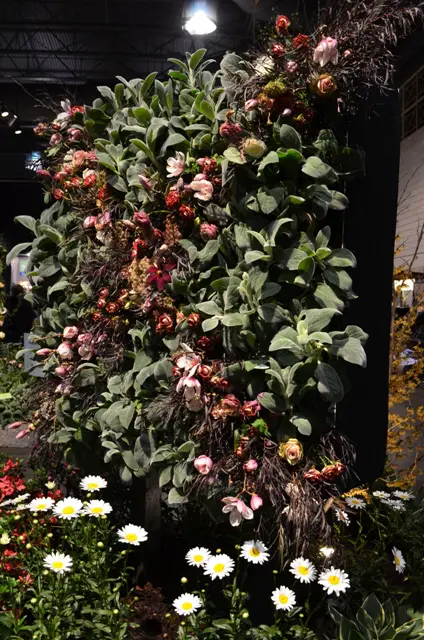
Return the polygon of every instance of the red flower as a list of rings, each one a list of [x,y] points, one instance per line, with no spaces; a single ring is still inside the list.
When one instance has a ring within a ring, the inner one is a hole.
[[[109,296],[110,292],[108,288],[107,287],[100,289],[99,296],[101,298],[107,298]]]
[[[19,581],[23,583],[23,584],[27,586],[33,583],[34,581],[31,577],[29,573],[28,573],[24,576],[19,576]]]
[[[245,401],[242,408],[242,412],[244,416],[249,417],[253,417],[257,415],[261,408],[261,406],[259,402],[255,400],[251,401]]]
[[[283,44],[279,43],[274,43],[271,48],[271,52],[274,57],[280,58],[284,56],[285,54],[285,48]]]
[[[117,304],[113,302],[110,302],[106,304],[106,308],[105,306],[107,312],[112,314],[116,313],[118,309],[118,305]]]
[[[17,552],[7,549],[4,552],[4,556],[7,558],[13,558],[17,556],[18,554]]]
[[[94,312],[92,316],[93,321],[96,322],[102,319],[102,314],[98,312]]]
[[[181,205],[179,208],[179,216],[181,220],[187,221],[191,221],[193,220],[195,216],[195,212],[193,208],[187,205]]]
[[[82,183],[82,179],[81,178],[76,176],[77,177],[73,177],[70,181],[70,185],[73,187],[80,187]]]
[[[217,163],[216,159],[214,158],[204,157],[206,158],[202,158],[198,159],[198,163],[201,167],[204,173],[208,174],[215,170]]]
[[[165,199],[166,207],[171,210],[177,208],[180,203],[181,198],[179,193],[176,191],[173,191],[169,192]]]
[[[90,187],[97,183],[97,175],[95,171],[93,170],[87,170],[85,171],[84,172],[84,182],[83,180],[84,187]]]
[[[150,219],[148,215],[145,211],[141,211],[139,212],[135,212],[133,215],[133,219],[134,223],[146,229],[151,227],[151,223]]]
[[[208,379],[210,378],[212,373],[212,369],[211,367],[206,365],[202,365],[198,370],[197,373],[204,379]]]
[[[292,45],[293,43],[293,47],[297,49],[308,46],[309,42],[309,37],[306,35],[302,34],[298,34],[293,40]]]
[[[212,347],[212,343],[210,339],[206,336],[202,336],[197,342],[197,347],[206,351],[209,351]]]
[[[77,113],[84,113],[85,111],[85,110],[84,106],[72,106],[71,109],[71,114],[74,115]]]
[[[291,22],[289,18],[287,16],[283,15],[279,15],[276,20],[276,28],[279,33],[283,33],[287,32],[289,26],[290,26]]]
[[[157,321],[156,326],[156,332],[160,332],[164,331],[168,333],[172,331],[173,327],[173,321],[172,317],[168,314],[164,314],[160,315]]]
[[[106,300],[104,298],[100,298],[97,303],[97,307],[100,309],[105,308],[107,303]]]
[[[145,252],[148,246],[146,241],[142,239],[138,238],[133,242],[131,254],[132,259],[136,259],[139,256],[140,252],[143,253]]]
[[[314,467],[304,472],[303,477],[308,480],[312,482],[321,482],[323,478],[322,477],[321,473]]]
[[[201,320],[200,315],[196,313],[191,313],[187,318],[187,322],[190,327],[195,327],[199,325]]]
[[[157,290],[161,292],[164,288],[167,283],[171,282],[171,277],[170,272],[176,267],[175,263],[164,263],[163,269],[153,265],[146,270],[148,275],[146,280],[148,284],[156,286]]]
[[[107,198],[108,194],[107,187],[105,186],[98,190],[97,197],[101,200],[103,200]]]
[[[63,198],[65,194],[64,194],[63,190],[57,188],[52,191],[52,193],[55,199],[58,200],[63,199]]]

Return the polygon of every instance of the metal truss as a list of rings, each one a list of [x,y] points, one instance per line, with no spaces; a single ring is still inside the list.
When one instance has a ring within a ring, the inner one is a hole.
[[[230,0],[220,0],[219,5],[219,27],[215,33],[201,39],[188,36],[182,29],[183,0],[0,0],[0,82],[7,82],[14,79],[24,82],[55,82],[73,84],[80,84],[90,80],[108,79],[116,75],[127,77],[142,77],[154,70],[164,72],[169,66],[167,58],[178,57],[201,46],[208,47],[210,57],[219,56],[226,50],[236,48],[244,42],[251,32],[251,18]]]

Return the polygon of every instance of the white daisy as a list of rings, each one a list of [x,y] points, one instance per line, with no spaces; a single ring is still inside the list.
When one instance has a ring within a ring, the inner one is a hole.
[[[295,594],[292,590],[286,587],[282,586],[273,591],[271,598],[277,610],[289,610],[293,609],[296,603],[296,599]]]
[[[402,500],[407,501],[413,499],[414,499],[414,495],[412,493],[404,491],[397,490],[393,492],[393,496]]]
[[[185,557],[189,565],[199,567],[204,565],[208,561],[211,556],[211,554],[209,550],[203,547],[194,547],[187,553]]]
[[[173,605],[177,613],[182,616],[186,616],[193,613],[202,606],[202,600],[197,596],[192,594],[186,593],[173,600]]]
[[[401,511],[405,511],[406,508],[404,502],[401,500],[386,499],[382,499],[381,502],[389,506],[394,510]]]
[[[16,498],[3,501],[0,505],[1,508],[10,505],[15,505],[20,503],[27,499],[30,495],[31,494],[27,493],[21,495]]]
[[[302,583],[309,583],[314,581],[316,577],[316,570],[313,564],[309,560],[299,557],[291,562],[290,567],[290,572]]]
[[[335,507],[335,512],[337,520],[340,522],[342,522],[348,526],[350,525],[350,519],[346,511],[336,508]]]
[[[234,561],[228,555],[224,554],[219,554],[209,558],[206,564],[204,574],[210,576],[213,581],[217,577],[221,579],[229,575],[234,569]]]
[[[393,547],[392,551],[394,558],[394,562],[396,570],[399,573],[403,573],[405,569],[406,565],[405,559],[404,558],[402,552],[395,547]]]
[[[112,506],[108,503],[102,500],[92,500],[87,503],[84,506],[83,514],[93,517],[99,517],[103,515],[106,515],[112,512]]]
[[[346,504],[352,508],[357,509],[364,509],[366,506],[366,502],[360,498],[354,497],[347,497],[345,500]]]
[[[29,508],[29,503],[24,503],[26,504],[20,504],[16,505],[16,511],[21,511],[25,510]]]
[[[62,519],[70,519],[78,517],[83,507],[83,503],[79,499],[73,498],[66,498],[56,503],[53,509],[53,513],[57,516]]]
[[[38,498],[34,499],[27,505],[31,512],[44,512],[49,510],[53,508],[54,504],[54,499],[47,497],[45,498]]]
[[[107,487],[107,482],[100,476],[89,475],[81,480],[80,484],[80,488],[85,491],[90,491],[90,492],[99,490]]]
[[[138,526],[129,524],[117,531],[118,537],[120,542],[134,545],[139,546],[141,542],[145,542],[148,537],[147,531],[143,528]]]
[[[269,556],[268,549],[263,543],[259,541],[255,541],[251,540],[243,544],[241,548],[241,557],[254,564],[262,564],[269,560]]]
[[[350,581],[347,573],[342,570],[331,567],[331,568],[321,573],[318,580],[319,583],[330,596],[333,592],[337,597],[348,588],[350,588]]]
[[[43,564],[48,569],[57,573],[62,574],[71,570],[72,566],[72,561],[71,557],[62,553],[51,553],[45,557]]]
[[[384,491],[376,490],[378,491],[374,491],[372,495],[377,498],[381,499],[385,499],[390,498],[390,493]]]

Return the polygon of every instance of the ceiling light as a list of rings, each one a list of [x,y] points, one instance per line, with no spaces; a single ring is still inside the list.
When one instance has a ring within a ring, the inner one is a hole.
[[[4,109],[1,113],[1,117],[5,118],[9,116],[9,111],[5,110]]]
[[[22,134],[22,130],[18,128],[18,129],[15,130],[15,135],[19,135]]]
[[[13,114],[11,114],[8,119],[7,122],[8,126],[11,127],[14,125],[17,119],[17,116]]]
[[[192,35],[206,35],[215,31],[217,27],[216,20],[216,11],[212,5],[212,1],[200,0],[196,0],[196,1],[188,3],[184,12],[184,28]]]

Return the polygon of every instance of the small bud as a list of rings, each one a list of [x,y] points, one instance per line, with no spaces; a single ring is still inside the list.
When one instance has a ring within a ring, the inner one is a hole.
[[[53,537],[53,533],[49,532],[47,535],[48,538],[52,538]]]
[[[114,615],[118,615],[119,614],[119,610],[118,609],[114,609],[113,612]]]
[[[18,514],[14,516],[14,520],[17,521],[21,519],[21,516]]]
[[[103,548],[104,547],[104,543],[100,541],[100,542],[97,543],[97,547],[99,548]]]
[[[234,548],[235,548],[235,550],[239,551],[241,549],[240,545],[236,544]]]
[[[188,580],[186,577],[182,577],[181,579],[181,583],[184,584],[185,584],[189,581]]]
[[[31,598],[30,602],[31,604],[35,604],[37,603],[37,599],[35,598]]]
[[[249,613],[248,612],[243,612],[242,617],[244,619],[250,618],[249,617]]]
[[[277,570],[273,570],[273,574],[276,575],[278,575],[279,572]]]
[[[43,573],[44,576],[46,576],[50,573],[49,572],[48,570],[44,570]]]
[[[26,549],[28,549],[28,550],[32,548],[32,544],[31,543],[27,543],[29,544],[26,544]]]
[[[216,550],[216,553],[219,554],[223,551],[221,550],[220,548]]]

